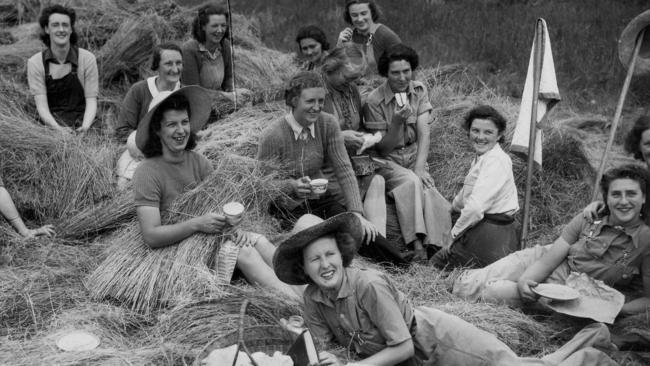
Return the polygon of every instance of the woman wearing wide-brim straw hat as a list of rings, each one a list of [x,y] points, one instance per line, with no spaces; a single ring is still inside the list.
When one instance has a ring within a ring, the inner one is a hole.
[[[626,66],[630,65],[631,60],[633,56],[637,39],[643,30],[646,29],[639,53],[635,61],[634,75],[641,75],[650,73],[650,29],[646,28],[650,26],[650,10],[647,10],[637,16],[626,26],[621,35],[618,42],[618,52],[621,63]]]
[[[604,353],[589,346],[610,346],[607,326],[597,323],[585,328],[563,347],[541,359],[519,357],[493,335],[481,330],[457,317],[427,306],[413,307],[407,298],[384,273],[375,270],[355,268],[351,266],[356,251],[363,236],[359,229],[358,217],[351,213],[344,213],[324,220],[309,214],[299,218],[290,237],[280,244],[273,259],[274,270],[280,280],[292,285],[307,285],[304,294],[304,319],[317,344],[325,346],[336,345],[348,348],[349,353],[361,358],[360,363],[370,365],[444,365],[448,366],[495,365],[504,366],[513,365],[615,365]],[[320,365],[344,365],[343,361],[328,352],[319,352]]]
[[[135,139],[135,143],[145,156],[145,160],[138,166],[134,176],[133,187],[137,214],[143,239],[148,246],[154,249],[173,245],[197,233],[218,234],[230,227],[224,216],[216,213],[209,213],[184,221],[163,225],[161,221],[161,213],[167,210],[174,199],[186,190],[195,187],[212,173],[213,169],[210,162],[203,156],[191,150],[196,146],[195,133],[203,128],[211,112],[210,96],[206,90],[197,86],[187,86],[172,92],[160,93],[152,102],[152,107],[139,123]],[[235,245],[229,245],[237,249],[232,256],[233,265],[224,265],[230,273],[218,273],[219,278],[229,280],[235,267],[239,268],[249,281],[260,286],[272,288],[283,293],[292,298],[297,298],[302,289],[295,290],[278,280],[270,266],[275,247],[265,238],[259,234],[238,231]]]

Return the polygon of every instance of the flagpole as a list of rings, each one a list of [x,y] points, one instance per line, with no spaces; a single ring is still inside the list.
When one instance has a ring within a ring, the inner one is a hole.
[[[525,189],[524,208],[520,244],[522,249],[526,247],[528,231],[528,226],[530,219],[530,212],[531,190],[533,172],[534,166],[535,148],[537,129],[537,123],[538,101],[544,45],[544,32],[541,19],[536,20],[536,29],[534,41],[533,58],[533,92],[531,112],[531,118],[529,138],[528,160],[527,167],[527,173]]]
[[[645,27],[638,35],[636,39],[634,51],[629,65],[624,83],[618,102],[608,141],[599,166],[592,193],[592,201],[595,201],[598,197],[600,191],[599,187],[601,178],[604,172],[608,157],[609,152],[611,149],[620,120],[627,93],[630,85],[639,51],[644,39],[645,31]]]
[[[235,60],[234,45],[234,31],[232,23],[233,14],[231,10],[231,1],[227,0],[228,21],[229,22],[228,26],[230,31],[230,36],[231,38],[229,43],[230,47],[231,59],[230,59],[233,81],[234,108],[235,113],[237,110],[237,100],[238,98],[236,90],[236,76],[235,65],[234,58]]]

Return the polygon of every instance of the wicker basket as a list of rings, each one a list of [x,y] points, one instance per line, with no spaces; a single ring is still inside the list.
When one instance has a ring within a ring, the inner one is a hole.
[[[239,350],[245,352],[252,359],[251,354],[255,352],[263,352],[271,356],[276,351],[286,353],[294,341],[292,334],[282,328],[279,321],[273,317],[278,325],[245,325],[246,311],[249,305],[255,306],[248,300],[243,301],[240,311],[240,321],[239,330],[228,333],[211,340],[203,349],[195,360],[194,365],[200,365],[202,359],[208,356],[212,350],[227,347],[234,344],[238,344]],[[253,366],[259,366],[253,360]]]

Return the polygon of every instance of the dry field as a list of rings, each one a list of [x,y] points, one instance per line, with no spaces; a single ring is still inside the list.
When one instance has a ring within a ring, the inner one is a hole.
[[[154,43],[164,40],[182,41],[187,36],[190,9],[170,2],[107,0],[93,2],[68,1],[79,8],[79,30],[85,46],[98,55],[103,86],[100,104],[103,133],[91,136],[60,136],[35,123],[35,108],[27,90],[23,67],[27,58],[41,49],[33,22],[4,28],[8,41],[0,46],[0,127],[0,174],[21,212],[31,225],[55,223],[59,234],[55,239],[21,240],[4,222],[0,224],[0,248],[12,261],[0,269],[0,365],[188,365],[197,363],[209,343],[228,345],[238,327],[240,305],[245,298],[253,303],[245,319],[248,327],[275,325],[277,318],[299,313],[300,307],[271,292],[257,289],[238,281],[229,286],[219,286],[210,267],[221,238],[195,236],[172,248],[154,252],[145,247],[139,238],[129,194],[116,192],[112,172],[121,148],[109,136],[121,98],[130,82],[147,76],[148,56]],[[182,196],[174,206],[179,215],[198,214],[217,208],[221,202],[235,196],[250,205],[245,228],[263,233],[276,243],[284,234],[266,213],[265,204],[277,194],[263,184],[278,173],[272,168],[252,161],[261,129],[269,122],[286,112],[282,102],[276,100],[284,79],[294,71],[293,55],[265,47],[258,35],[260,26],[253,17],[235,16],[235,36],[238,84],[255,91],[254,105],[236,106],[214,103],[222,119],[202,130],[198,150],[210,158],[217,170],[211,180]],[[600,134],[575,127],[600,124],[608,117],[580,114],[561,104],[545,127],[545,170],[534,177],[530,244],[551,242],[567,221],[587,203]],[[459,123],[464,113],[476,103],[492,104],[512,122],[517,118],[518,102],[485,85],[481,66],[468,63],[423,68],[416,76],[428,85],[434,110],[429,160],[431,171],[442,194],[449,199],[459,187],[472,155]],[[539,356],[553,351],[585,323],[554,315],[521,312],[503,306],[465,303],[446,291],[453,274],[446,276],[427,266],[413,265],[409,270],[386,269],[415,303],[439,307],[495,334],[521,355]],[[93,351],[70,353],[60,351],[54,343],[63,334],[74,329],[86,330],[100,337],[101,345]],[[627,322],[627,328],[647,335],[648,317],[639,317]],[[518,187],[523,191],[524,162],[513,156]],[[29,21],[33,21],[39,1],[21,0]],[[621,365],[643,364],[620,356]],[[356,265],[375,266],[361,259]],[[634,117],[626,114],[626,124]]]

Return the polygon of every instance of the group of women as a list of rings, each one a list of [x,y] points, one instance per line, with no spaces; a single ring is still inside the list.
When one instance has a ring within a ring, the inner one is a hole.
[[[641,294],[625,303],[620,315],[646,312],[650,304],[650,230],[645,202],[650,155],[650,117],[638,119],[625,145],[647,168],[627,166],[610,170],[602,179],[602,201],[591,204],[575,217],[552,245],[515,252],[519,245],[515,216],[519,208],[510,157],[502,148],[507,121],[497,110],[484,104],[470,110],[462,123],[475,155],[462,187],[450,205],[437,191],[428,166],[432,110],[426,85],[413,78],[419,62],[417,52],[404,44],[390,28],[378,22],[381,14],[372,0],[347,0],[343,17],[351,27],[340,32],[335,49],[331,49],[324,32],[314,25],[300,29],[296,39],[305,69],[288,80],[285,96],[288,113],[269,125],[260,136],[258,159],[280,161],[287,169],[285,178],[275,183],[286,194],[269,209],[288,227],[294,226],[290,236],[277,247],[260,234],[240,231],[221,214],[212,213],[165,225],[160,218],[178,195],[211,176],[211,162],[195,152],[196,132],[203,128],[210,114],[215,90],[234,97],[227,11],[211,4],[200,8],[193,24],[192,39],[180,47],[172,43],[160,44],[153,52],[151,69],[157,74],[133,85],[126,95],[119,115],[117,135],[128,147],[120,162],[122,183],[132,181],[139,223],[145,243],[152,249],[172,245],[196,233],[215,234],[234,229],[235,264],[250,282],[304,302],[304,319],[317,340],[347,347],[370,365],[606,365],[615,363],[591,345],[606,349],[610,344],[606,326],[590,325],[557,352],[540,359],[520,358],[492,335],[446,313],[427,307],[413,308],[404,294],[382,272],[349,267],[356,253],[401,265],[412,259],[429,261],[438,268],[470,267],[455,281],[453,292],[471,301],[484,300],[523,306],[538,299],[533,289],[541,282],[563,282],[571,271],[585,273],[617,288],[640,284]],[[0,210],[23,236],[54,234],[51,225],[28,231],[0,182]],[[402,253],[387,238],[388,205],[394,205],[399,235],[411,251]],[[386,80],[376,89],[359,88],[365,75],[377,73]],[[310,183],[317,178],[327,178],[327,192],[315,194]],[[341,365],[341,359],[322,351],[320,365]]]

